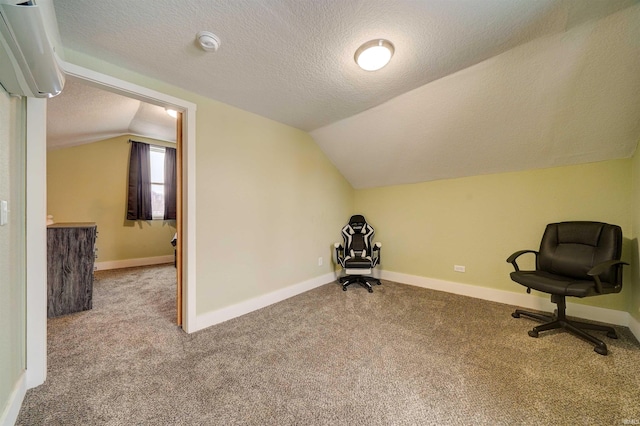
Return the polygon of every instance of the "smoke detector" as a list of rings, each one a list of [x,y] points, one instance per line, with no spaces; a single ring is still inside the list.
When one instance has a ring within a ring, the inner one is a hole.
[[[206,31],[199,31],[196,36],[196,40],[201,48],[206,51],[215,52],[217,51],[221,43],[219,38],[214,34],[210,32]]]

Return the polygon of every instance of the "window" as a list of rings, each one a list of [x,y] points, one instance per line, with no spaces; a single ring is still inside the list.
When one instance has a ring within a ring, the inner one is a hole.
[[[176,152],[175,148],[156,146],[146,143],[131,141],[131,151],[129,162],[127,200],[127,220],[175,220],[177,216],[176,207]]]
[[[163,219],[165,210],[165,201],[164,186],[165,173],[164,169],[165,165],[165,147],[153,146],[150,147],[150,166],[151,190],[152,212],[153,219]]]

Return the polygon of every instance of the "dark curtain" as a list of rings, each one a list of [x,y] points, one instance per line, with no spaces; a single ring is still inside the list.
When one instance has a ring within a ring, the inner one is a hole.
[[[128,192],[127,215],[127,220],[152,220],[152,213],[150,165],[150,145],[143,143],[131,141],[131,148],[129,170]]]
[[[165,198],[164,203],[164,220],[176,220],[176,149],[172,148],[165,148],[164,181],[164,194]]]

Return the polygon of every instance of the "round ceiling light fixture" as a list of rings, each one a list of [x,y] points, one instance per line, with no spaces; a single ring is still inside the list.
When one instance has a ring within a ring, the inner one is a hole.
[[[375,71],[380,69],[387,65],[394,53],[394,46],[390,41],[383,39],[377,39],[366,42],[356,50],[354,57],[356,62],[363,70],[370,71]]]
[[[196,40],[201,48],[206,51],[216,52],[220,46],[221,42],[219,38],[214,34],[210,32],[206,31],[199,31],[196,36]]]
[[[176,110],[168,108],[165,108],[166,113],[173,118],[177,118],[178,114],[178,112]]]

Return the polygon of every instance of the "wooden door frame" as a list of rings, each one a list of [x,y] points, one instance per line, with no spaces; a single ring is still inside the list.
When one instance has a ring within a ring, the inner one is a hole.
[[[46,214],[46,102],[41,99],[28,99],[26,124],[27,130],[27,151],[26,155],[27,179],[26,236],[28,245],[26,260],[28,274],[26,301],[27,319],[26,356],[26,388],[32,388],[45,382],[47,369],[46,350],[47,345],[46,334],[46,228],[45,224]],[[92,86],[148,103],[173,109],[183,114],[181,160],[183,165],[180,176],[182,184],[181,197],[182,201],[180,250],[181,262],[180,276],[182,286],[181,317],[182,329],[188,333],[197,331],[196,314],[196,202],[195,198],[196,184],[196,158],[195,154],[196,132],[196,104],[170,95],[153,90],[73,64],[65,62],[61,64],[67,75],[75,77]]]

